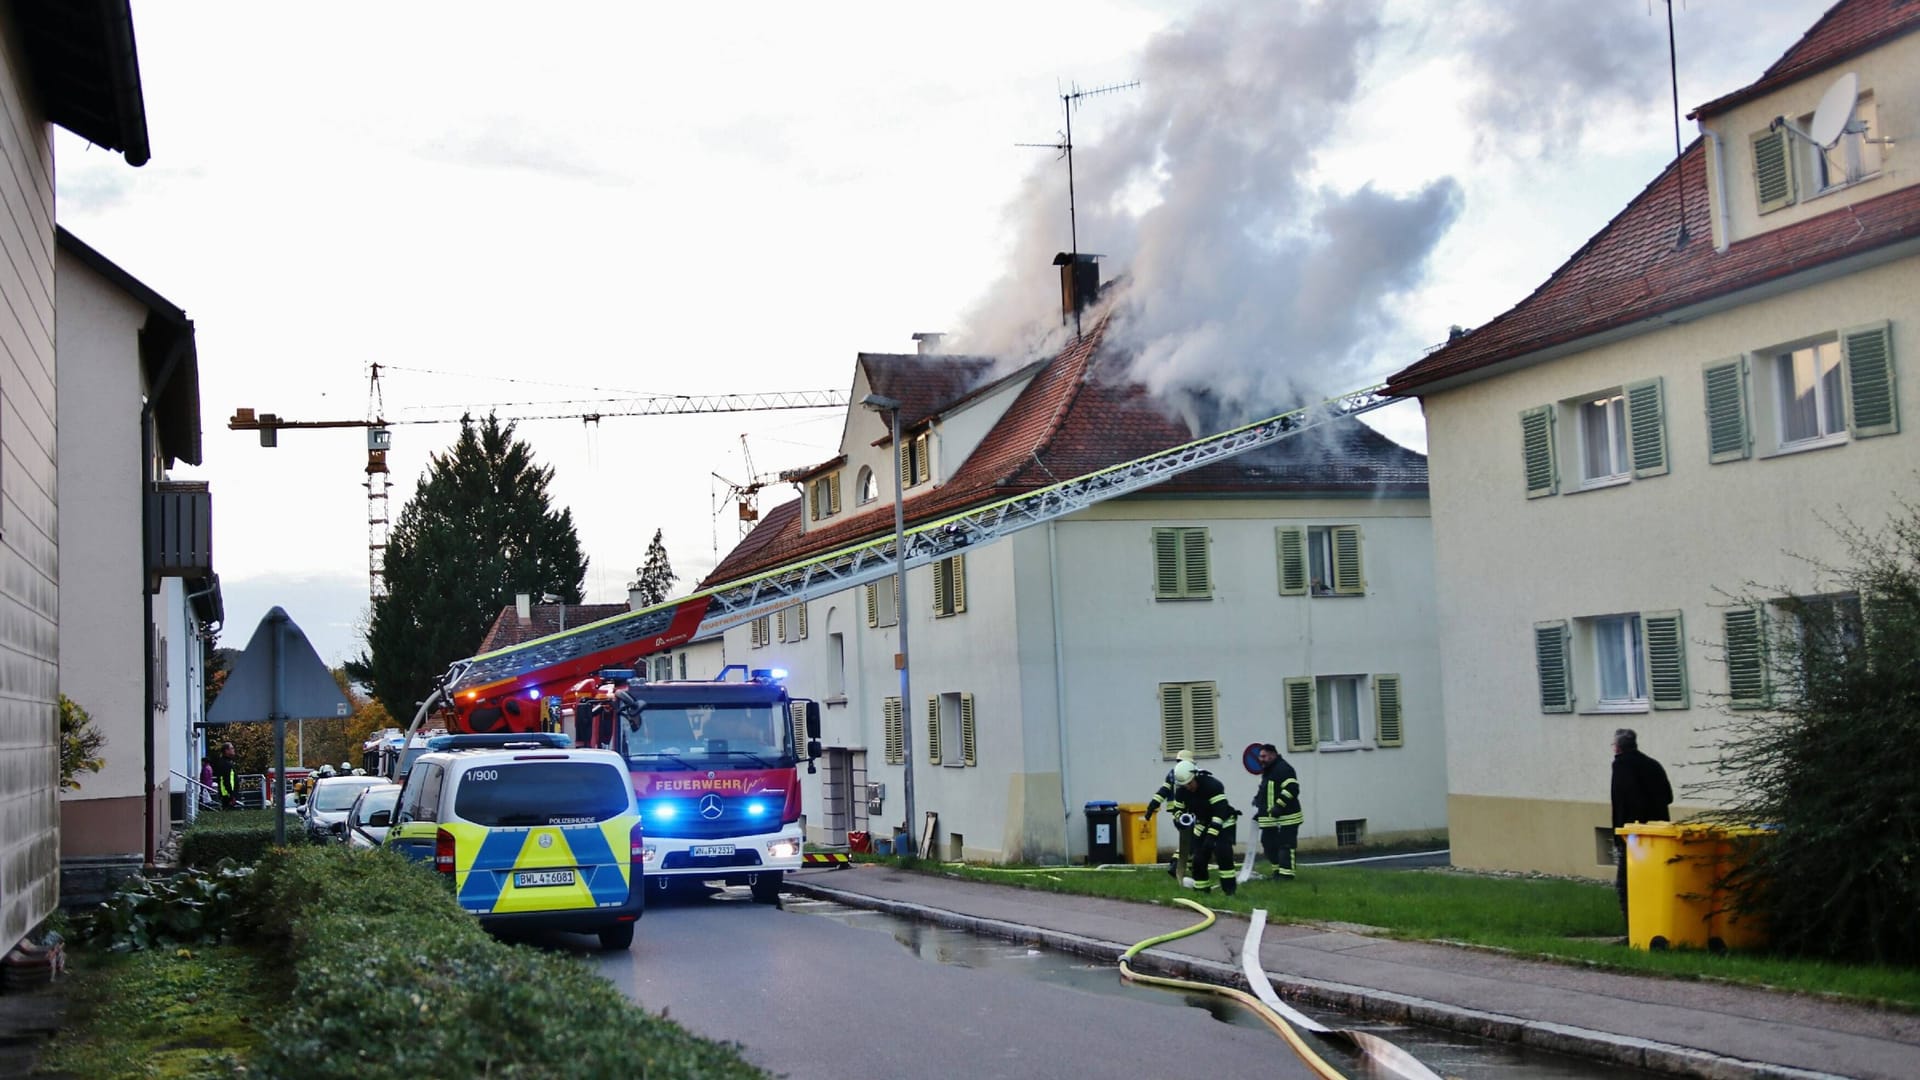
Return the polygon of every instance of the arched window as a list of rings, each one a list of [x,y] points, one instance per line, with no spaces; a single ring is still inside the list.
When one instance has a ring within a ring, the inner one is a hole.
[[[863,466],[858,473],[857,480],[858,502],[862,504],[871,502],[878,498],[877,482],[871,468]]]

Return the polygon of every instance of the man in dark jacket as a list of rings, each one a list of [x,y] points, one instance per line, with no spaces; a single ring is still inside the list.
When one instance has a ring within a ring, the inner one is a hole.
[[[1262,769],[1254,800],[1254,810],[1264,852],[1273,866],[1273,879],[1280,881],[1293,881],[1296,873],[1295,854],[1298,832],[1303,820],[1299,783],[1296,772],[1281,756],[1274,744],[1263,744],[1257,753]]]
[[[223,744],[221,756],[214,762],[215,776],[218,796],[222,809],[233,809],[236,805],[238,785],[237,764],[234,745],[230,742]]]
[[[1192,761],[1180,761],[1175,764],[1174,780],[1181,793],[1184,804],[1195,817],[1192,833],[1193,853],[1191,875],[1182,879],[1182,886],[1208,892],[1213,888],[1209,865],[1216,862],[1221,874],[1221,887],[1230,897],[1236,890],[1233,842],[1238,811],[1229,804],[1222,783],[1210,773],[1199,769]]]
[[[1636,733],[1631,729],[1616,729],[1613,742],[1614,752],[1611,781],[1612,822],[1616,830],[1629,823],[1669,821],[1673,793],[1663,767],[1655,760],[1638,750]],[[1623,838],[1615,836],[1616,887],[1623,916],[1627,913],[1626,845]]]
[[[1145,818],[1150,824],[1158,811],[1164,804],[1174,821],[1177,835],[1176,852],[1167,864],[1167,872],[1176,879],[1181,876],[1183,864],[1191,858],[1191,817],[1187,814],[1183,799],[1184,791],[1176,784],[1174,771],[1170,769],[1161,785],[1147,803]],[[1181,750],[1176,756],[1176,766],[1180,761],[1190,762],[1194,759],[1189,751]]]

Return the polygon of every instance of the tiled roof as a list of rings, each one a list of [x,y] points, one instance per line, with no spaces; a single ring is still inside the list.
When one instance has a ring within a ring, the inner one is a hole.
[[[474,655],[480,655],[557,633],[566,627],[577,627],[629,611],[628,603],[609,604],[534,604],[531,609],[531,619],[522,622],[514,605],[502,607]]]
[[[1712,244],[1703,140],[1697,139],[1686,152],[1526,299],[1485,325],[1455,339],[1389,378],[1385,390],[1395,396],[1413,396],[1438,383],[1545,349],[1632,325],[1800,272],[1920,236],[1920,184],[1756,235],[1716,253]],[[1674,249],[1676,190],[1685,193],[1685,225],[1691,238],[1684,248]]]
[[[923,422],[976,388],[996,364],[989,357],[939,354],[895,354],[862,352],[856,358],[873,393],[898,400],[902,403],[900,419],[903,431]],[[883,438],[888,435],[886,418],[875,414],[875,431]]]
[[[909,525],[1026,492],[1191,441],[1199,434],[1159,405],[1141,386],[1120,378],[1121,360],[1101,348],[1108,323],[1104,321],[1041,368],[965,462],[943,484],[906,496],[905,511]],[[1352,420],[1177,476],[1148,490],[1158,493],[1260,494],[1366,491],[1389,495],[1426,494],[1426,459]],[[768,513],[756,529],[718,565],[702,586],[732,581],[892,531],[893,502],[884,501],[823,528],[804,530],[797,498]],[[936,401],[929,416],[947,407]]]
[[[1900,35],[1920,29],[1920,3],[1915,0],[1842,0],[1827,11],[1757,82],[1694,109],[1689,117],[1709,117],[1842,62],[1851,57]]]

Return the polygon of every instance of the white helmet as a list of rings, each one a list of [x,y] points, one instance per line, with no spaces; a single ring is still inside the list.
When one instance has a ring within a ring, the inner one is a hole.
[[[1192,781],[1197,775],[1199,771],[1197,766],[1192,761],[1184,760],[1178,760],[1173,769],[1173,777],[1176,785],[1183,786]]]

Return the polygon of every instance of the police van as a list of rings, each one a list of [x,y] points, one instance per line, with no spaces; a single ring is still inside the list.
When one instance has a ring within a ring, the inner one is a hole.
[[[448,738],[451,749],[428,751],[412,763],[384,846],[420,860],[431,859],[435,870],[451,876],[459,904],[490,928],[517,927],[597,934],[604,949],[628,949],[644,907],[643,839],[640,819],[625,761],[614,751],[570,748],[560,740],[461,736]]]

